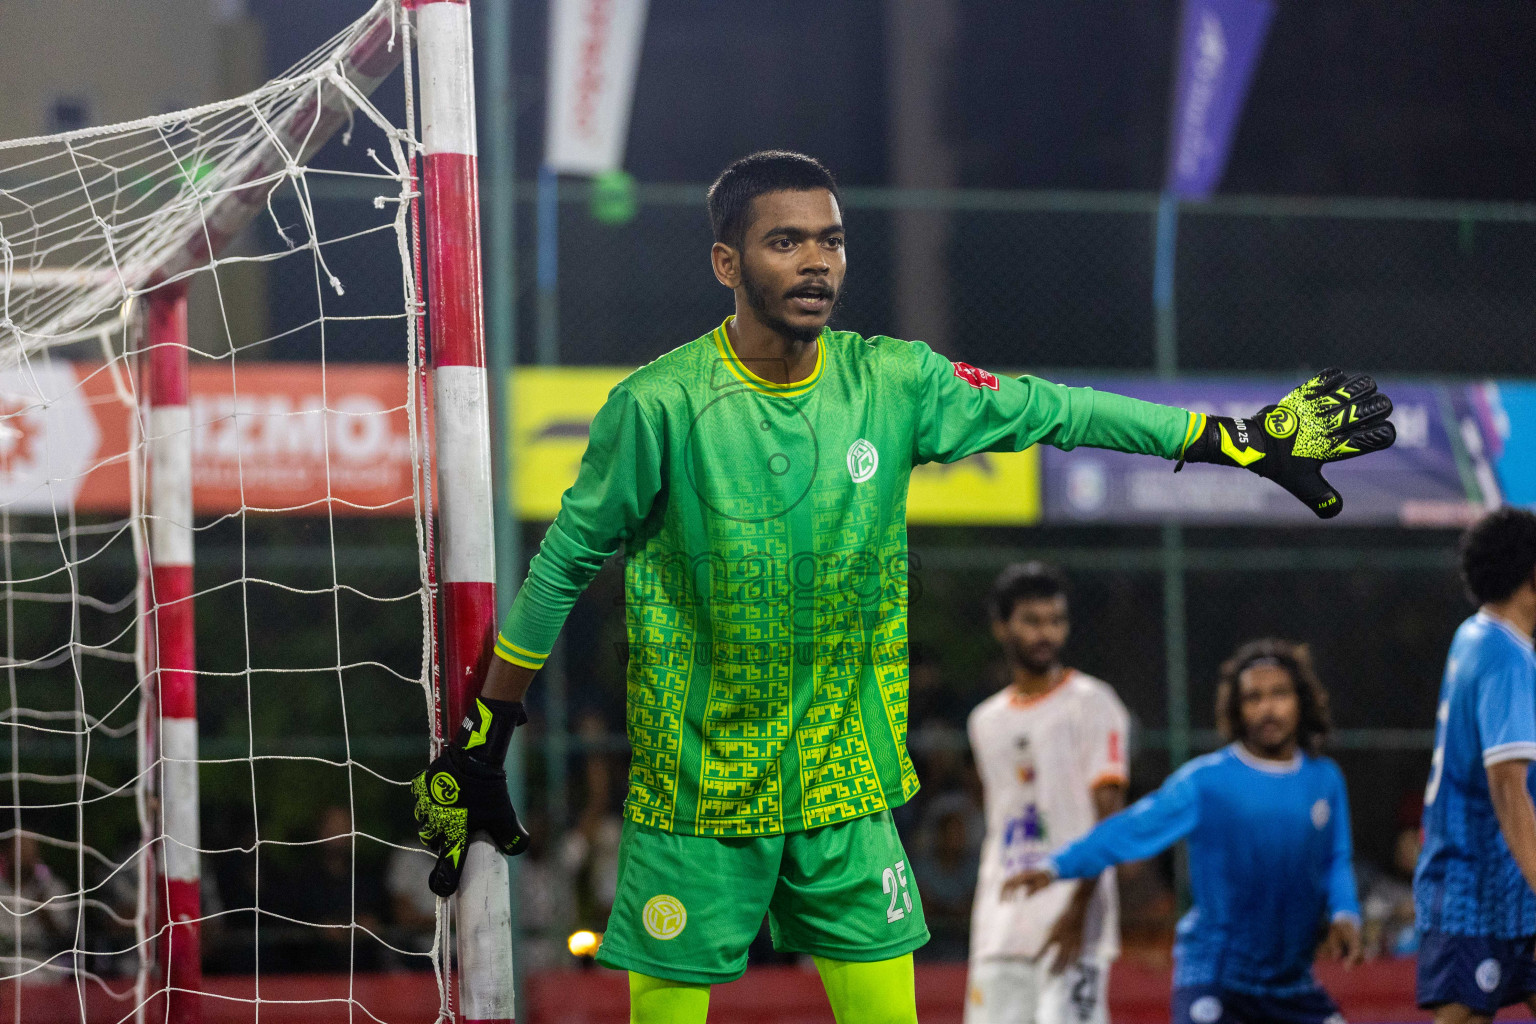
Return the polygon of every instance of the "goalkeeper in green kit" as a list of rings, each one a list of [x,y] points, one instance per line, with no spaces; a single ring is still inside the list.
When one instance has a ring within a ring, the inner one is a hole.
[[[620,547],[626,552],[627,730],[632,752],[616,898],[598,961],[629,972],[632,1022],[703,1023],[711,984],[737,979],[766,913],[775,947],[813,956],[839,1024],[916,1022],[912,952],[928,939],[916,883],[890,813],[919,789],[905,745],[908,687],[906,494],[913,466],[1045,443],[1067,450],[1082,445],[1244,468],[1277,482],[1326,518],[1341,511],[1341,499],[1319,474],[1324,464],[1389,447],[1391,404],[1369,378],[1326,371],[1248,419],[1220,418],[1028,377],[1005,378],[940,356],[924,344],[827,329],[848,265],[837,187],[824,166],[800,154],[763,151],[730,165],[708,192],[714,276],[735,294],[735,316],[621,380],[595,417],[583,462],[505,620],[480,694],[452,744],[412,783],[422,840],[440,856],[430,882],[439,895],[453,892],[469,836],[484,830],[510,855],[527,843],[506,793],[502,762],[514,728],[527,720],[521,701],[581,591]]]

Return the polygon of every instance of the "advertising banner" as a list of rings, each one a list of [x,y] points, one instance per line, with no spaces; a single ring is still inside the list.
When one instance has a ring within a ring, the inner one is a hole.
[[[1212,193],[1220,181],[1254,68],[1257,64],[1273,12],[1272,0],[1183,0],[1166,190],[1184,198],[1205,198]]]
[[[1456,419],[1457,437],[1464,449],[1464,473],[1469,491],[1476,494],[1482,503],[1492,505],[1503,503],[1536,507],[1536,382],[1487,382],[1456,389],[1450,404]]]
[[[406,369],[398,365],[246,363],[234,374],[227,365],[194,366],[190,373],[194,509],[200,514],[219,514],[247,508],[311,515],[406,515],[412,510],[412,453],[406,406],[408,387]],[[55,362],[0,373],[0,500],[13,512],[56,512],[73,506],[83,512],[127,513],[130,502],[130,439],[140,412],[132,403],[130,383],[102,364]]]
[[[635,82],[647,9],[647,0],[550,0],[550,35],[545,165],[556,172],[593,175],[620,170],[627,138]]]
[[[1043,460],[1046,519],[1053,522],[1153,523],[1171,521],[1193,524],[1311,524],[1320,522],[1303,504],[1270,482],[1253,475],[1212,465],[1188,465],[1175,476],[1172,464],[1156,459],[1085,448],[1066,453],[1046,448]],[[1453,526],[1466,522],[1484,506],[1484,493],[1474,483],[1450,399],[1457,389],[1383,382],[1382,389],[1393,399],[1397,441],[1392,449],[1328,467],[1324,474],[1344,497],[1343,513],[1331,522],[1351,525]],[[1227,416],[1249,416],[1290,388],[1293,383],[1252,381],[1164,381],[1099,379],[1070,381],[1147,400]]]
[[[520,518],[550,521],[558,511],[561,494],[574,482],[587,442],[591,421],[612,387],[630,371],[622,368],[525,367],[514,375],[512,400],[516,474],[513,490]],[[1029,524],[1040,520],[1039,452],[1032,449],[1021,453],[981,454],[950,465],[924,465],[913,472],[908,500],[908,520],[916,524]]]
[[[398,365],[275,363],[194,366],[190,377],[195,510],[204,515],[251,509],[306,515],[409,515],[412,509],[412,451],[406,369]],[[1221,467],[1192,464],[1176,475],[1167,461],[1088,448],[1065,452],[1043,446],[1020,453],[977,455],[952,465],[926,465],[913,471],[908,520],[915,524],[1148,523],[1231,524],[1315,524],[1308,509],[1265,479]],[[1536,381],[1509,381],[1438,385],[1386,383],[1399,439],[1391,450],[1336,465],[1325,473],[1344,495],[1343,525],[1458,526],[1500,502],[1536,507]],[[0,374],[0,503],[15,513],[127,512],[129,503],[129,448],[139,411],[132,405],[130,385],[101,364],[55,362]],[[518,515],[527,520],[552,520],[578,469],[593,415],[628,368],[525,368],[514,375],[512,438]],[[1249,416],[1295,382],[1240,380],[1167,381],[1105,378],[1064,381],[1215,414]]]

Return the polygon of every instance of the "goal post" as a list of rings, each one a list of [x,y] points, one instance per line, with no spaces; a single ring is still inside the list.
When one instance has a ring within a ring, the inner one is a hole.
[[[189,356],[186,288],[176,284],[151,290],[146,297],[144,362],[149,508],[148,635],[152,638],[146,694],[158,734],[154,746],[157,771],[147,782],[158,796],[160,853],[155,899],[150,905],[157,942],[158,985],[165,989],[167,1024],[200,1024],[202,991],[198,737],[193,574],[192,426],[189,405]]]
[[[427,258],[441,544],[440,576],[444,609],[443,733],[453,735],[493,655],[496,605],[489,404],[485,352],[471,20],[468,0],[415,0],[420,71]],[[457,896],[461,1003],[465,1020],[474,1024],[510,1024],[515,1019],[509,875],[504,856],[485,838],[470,843]]]
[[[23,989],[60,976],[82,1019],[203,1024],[238,1003],[261,1013],[263,929],[346,928],[351,973],[362,941],[407,956],[363,923],[356,908],[360,842],[403,850],[399,837],[366,834],[356,822],[358,778],[408,801],[405,782],[360,762],[345,720],[351,675],[367,671],[423,687],[423,760],[460,721],[493,652],[495,611],[490,420],[483,317],[470,9],[467,0],[379,0],[368,13],[287,73],[246,96],[140,121],[0,144],[0,609],[8,624],[3,664],[11,694],[0,727],[10,762],[0,860],[0,1000],[25,1020]],[[353,907],[346,922],[313,921],[266,905],[255,877],[252,988],[232,997],[203,976],[204,940],[231,918],[202,900],[211,857],[323,848],[336,837],[350,843]],[[484,836],[470,844],[458,897],[442,903],[431,951],[438,972],[438,1019],[494,1024],[514,1022],[510,889],[505,858]],[[313,265],[313,311],[258,342],[236,344],[218,290],[221,265],[297,258]],[[341,711],[337,757],[260,754],[254,708],[259,686],[328,673]],[[414,517],[420,582],[409,594],[365,593],[337,576],[337,517],[389,514]],[[304,839],[262,835],[267,764],[304,761],[343,773],[352,834]],[[334,400],[327,339],[360,322],[402,341],[399,404],[368,412]],[[321,518],[332,556],[330,583],[306,589],[266,578],[247,565],[246,521],[283,513]],[[269,666],[250,593],[259,586],[300,599],[330,597],[335,663]],[[369,416],[404,419],[412,469],[403,499],[348,492],[337,451]],[[345,650],[342,603],[350,599],[391,607],[419,599],[423,639],[419,673]],[[129,425],[120,450],[89,453],[62,472],[41,456],[63,404],[100,402],[109,377]],[[260,346],[296,345],[295,338],[316,341],[314,395],[263,413],[247,397],[275,370]],[[252,837],[214,849],[203,828],[211,776],[232,766],[248,773]],[[206,753],[198,724],[198,687],[220,712],[210,687],[244,686],[247,753]],[[356,283],[331,269],[337,252],[374,237],[398,262],[399,295],[377,295],[358,312]],[[323,461],[307,492],[265,499],[251,439],[272,438]],[[386,185],[368,225],[321,225],[310,184],[320,174],[347,186]],[[207,602],[232,589],[240,593],[245,664],[209,666]],[[81,607],[101,618],[134,602],[89,595],[86,571],[127,561],[136,573],[134,625],[81,626]],[[67,637],[40,655],[19,649],[16,607],[74,605]],[[239,523],[238,576],[222,585],[203,582],[198,540],[224,520]],[[308,167],[330,138],[367,128],[378,136],[368,172]],[[143,832],[131,850],[107,850],[91,826],[122,799],[133,800]],[[70,854],[69,877],[27,895],[23,843]],[[233,448],[224,506],[204,508],[201,447]],[[368,97],[402,62],[406,67],[405,123],[393,124]],[[9,496],[14,451],[32,459],[46,501]],[[199,335],[194,284],[216,298],[223,339]],[[11,557],[24,539],[61,566],[39,577]],[[39,944],[33,923],[64,919],[67,948]],[[12,512],[48,519],[57,539],[15,531]],[[118,770],[108,743],[127,735],[138,744],[132,770]],[[229,246],[254,220],[274,239],[267,249]],[[93,658],[136,667],[131,680],[97,681]],[[76,524],[77,508],[120,510],[124,523]],[[354,993],[350,973],[345,993],[323,1002],[377,1017]],[[123,493],[102,506],[80,503],[109,477]],[[26,758],[64,759],[65,770],[34,770]],[[111,893],[134,882],[135,911]],[[82,553],[79,538],[100,536],[101,549]],[[105,923],[111,938],[92,937],[87,920]],[[198,391],[222,374],[217,400]],[[138,726],[119,721],[133,702]]]

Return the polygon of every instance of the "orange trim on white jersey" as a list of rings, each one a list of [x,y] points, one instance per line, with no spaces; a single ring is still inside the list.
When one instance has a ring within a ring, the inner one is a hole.
[[[1065,668],[1060,679],[1049,689],[1041,693],[1028,696],[1020,694],[1010,683],[1009,688],[1009,700],[1010,706],[1020,708],[1027,708],[1038,704],[1058,692],[1076,672],[1075,668]]]

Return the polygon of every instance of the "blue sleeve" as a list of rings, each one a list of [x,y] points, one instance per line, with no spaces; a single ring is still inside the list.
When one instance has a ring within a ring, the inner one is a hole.
[[[1522,652],[1511,651],[1496,660],[1489,651],[1490,665],[1480,677],[1475,709],[1482,757],[1485,766],[1509,760],[1536,760],[1536,676]]]
[[[1194,830],[1199,820],[1198,793],[1193,771],[1181,770],[1160,787],[1127,809],[1106,819],[1085,835],[1056,851],[1051,858],[1059,878],[1085,878],[1097,876],[1107,867],[1123,862],[1143,859],[1156,855]]]
[[[1333,763],[1331,770],[1334,782],[1334,790],[1330,801],[1333,826],[1332,858],[1328,873],[1329,893],[1328,911],[1330,919],[1342,914],[1352,915],[1358,920],[1361,916],[1353,861],[1352,834],[1347,790],[1341,770]]]

